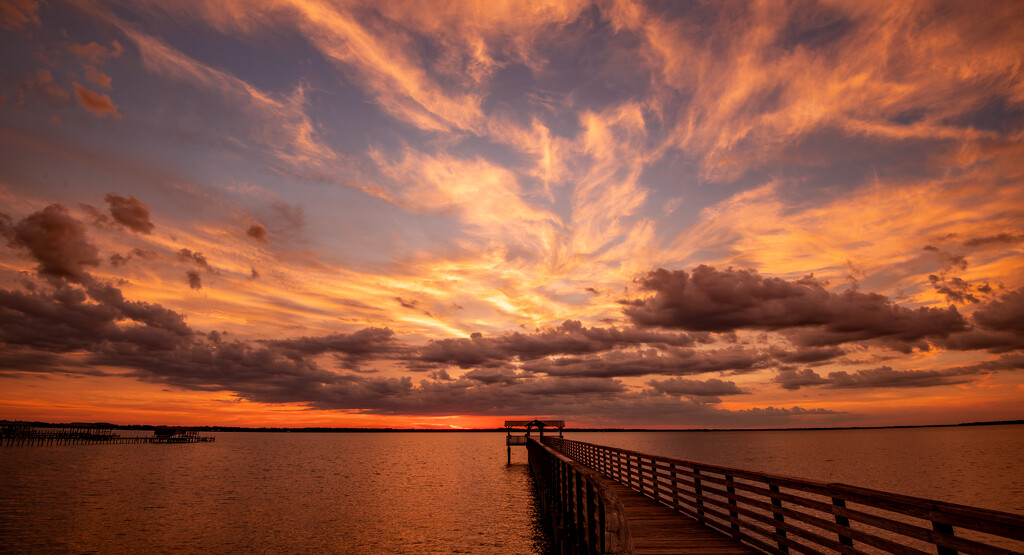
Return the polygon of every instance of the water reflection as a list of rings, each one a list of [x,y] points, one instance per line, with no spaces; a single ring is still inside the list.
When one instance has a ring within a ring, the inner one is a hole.
[[[513,466],[506,466],[503,434],[291,434],[221,433],[216,443],[177,446],[111,445],[13,448],[2,451],[0,479],[0,532],[10,550],[20,552],[87,551],[112,552],[194,551],[277,553],[318,552],[375,553],[549,553],[524,452]]]

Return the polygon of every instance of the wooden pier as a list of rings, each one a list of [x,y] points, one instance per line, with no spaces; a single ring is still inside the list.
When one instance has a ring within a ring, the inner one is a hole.
[[[560,553],[617,554],[638,553],[653,554],[828,553],[847,554],[889,553],[901,555],[954,555],[960,553],[988,555],[1024,554],[1024,516],[834,483],[824,483],[657,456],[549,436],[540,440],[527,438],[530,468],[536,478],[543,505],[551,521]]]
[[[198,431],[180,428],[160,427],[154,428],[154,436],[135,436],[123,437],[114,433],[113,428],[90,425],[73,425],[51,428],[36,428],[22,422],[0,423],[0,446],[36,446],[102,444],[174,444],[208,442],[214,442],[216,437],[199,435]]]
[[[507,420],[504,424],[507,434],[506,440],[508,464],[511,464],[511,446],[526,446],[532,429],[536,428],[539,434],[539,438],[543,440],[545,428],[557,428],[560,438],[563,437],[562,431],[566,423],[562,420],[543,420],[535,419],[530,421],[522,420]],[[526,431],[524,435],[513,435],[513,431],[518,432]]]

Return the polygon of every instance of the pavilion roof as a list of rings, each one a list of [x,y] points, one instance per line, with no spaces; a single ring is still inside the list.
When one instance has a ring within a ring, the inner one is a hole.
[[[505,428],[557,428],[565,428],[565,420],[545,420],[535,419],[533,420],[505,420]]]

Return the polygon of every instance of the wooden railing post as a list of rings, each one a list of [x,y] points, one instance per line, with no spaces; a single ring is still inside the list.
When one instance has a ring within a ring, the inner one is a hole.
[[[677,465],[673,461],[670,465],[672,480],[672,492],[673,508],[679,512],[681,506],[680,501],[680,495],[677,490],[678,486],[678,482]]]
[[[586,516],[585,501],[583,489],[583,476],[575,469],[573,470],[574,478],[575,509],[577,548],[578,553],[584,550],[579,548],[584,545],[587,537],[585,528],[586,524]]]
[[[564,528],[568,527],[570,512],[572,508],[570,504],[571,500],[569,497],[569,466],[563,461],[559,461],[557,465],[561,468],[562,508],[562,527]]]
[[[622,453],[616,450],[615,455],[615,479],[620,483],[625,484],[622,473]]]
[[[596,494],[592,482],[588,480],[586,483],[586,518],[587,540],[587,552],[593,554],[600,553],[598,541],[596,508]]]
[[[932,527],[935,532],[946,535],[954,536],[954,530],[952,525],[932,521]],[[936,545],[938,555],[956,555],[959,553],[956,549],[945,547],[941,545]]]
[[[784,553],[788,553],[788,545],[785,545],[782,540],[786,537],[786,532],[783,528],[776,526],[775,530],[777,538],[777,545],[780,551]],[[773,512],[773,519],[781,523],[784,522],[784,515],[780,512]],[[782,501],[773,495],[771,498],[771,504],[775,507],[781,508]],[[779,487],[775,484],[769,484],[769,490],[775,494],[779,493]]]
[[[726,489],[728,494],[733,495],[735,494],[735,489],[732,484],[734,480],[733,476],[726,474],[725,478],[728,484]],[[731,522],[730,527],[733,531],[733,537],[737,539],[741,537],[739,524],[735,522]],[[729,512],[730,517],[734,519],[738,518],[738,513],[731,509]],[[735,500],[730,497],[727,502],[730,506],[735,507],[737,504]]]
[[[701,487],[700,470],[699,468],[694,468],[694,472],[695,476],[694,479],[695,487],[696,503],[698,507],[697,512],[698,515],[702,516],[704,515],[703,504],[703,491]]]
[[[835,514],[835,522],[840,526],[849,528],[849,518]],[[849,537],[839,533],[838,538],[841,544],[847,546],[853,547],[853,540]],[[844,499],[833,497],[832,502],[833,506],[842,508],[846,507]]]

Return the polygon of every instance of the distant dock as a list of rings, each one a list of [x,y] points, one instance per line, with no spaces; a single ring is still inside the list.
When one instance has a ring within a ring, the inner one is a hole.
[[[72,425],[50,428],[38,428],[26,423],[12,422],[0,424],[0,446],[39,446],[62,445],[111,444],[177,444],[211,442],[215,441],[215,436],[201,436],[198,431],[184,428],[156,427],[152,436],[135,436],[123,437],[115,433],[113,428],[93,425]]]

